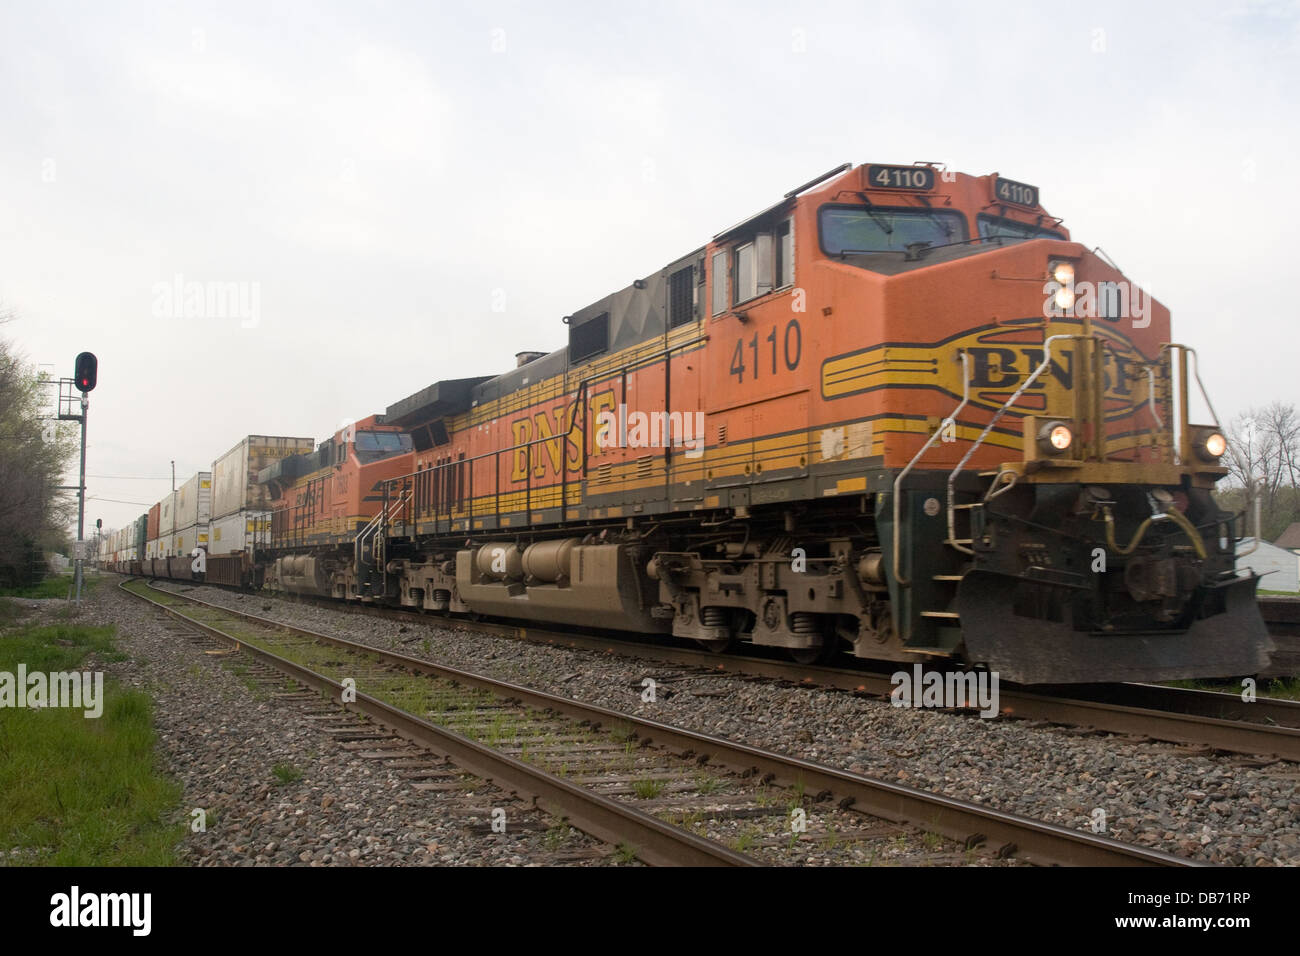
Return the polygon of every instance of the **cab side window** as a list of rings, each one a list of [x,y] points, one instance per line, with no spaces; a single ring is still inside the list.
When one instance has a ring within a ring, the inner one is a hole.
[[[786,217],[743,238],[733,245],[730,262],[732,283],[730,304],[738,305],[794,284],[794,239],[792,218]],[[722,254],[714,254],[715,282],[713,296],[714,315],[721,313],[720,302],[726,302],[725,291],[716,279]]]

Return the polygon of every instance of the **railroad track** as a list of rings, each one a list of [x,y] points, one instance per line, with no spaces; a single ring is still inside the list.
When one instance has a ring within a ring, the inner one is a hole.
[[[999,701],[1003,717],[1044,722],[1255,757],[1266,763],[1278,759],[1300,763],[1300,701],[1259,697],[1248,703],[1237,694],[1179,688],[1150,684],[1083,685],[1028,689],[1002,683]],[[722,675],[762,677],[813,687],[829,687],[887,699],[895,685],[890,674],[854,666],[803,665],[774,658],[715,653],[662,642],[653,643],[618,634],[582,634],[499,622],[418,615],[407,610],[305,597],[289,599],[325,608],[401,621],[439,623],[518,640],[598,651],[619,647],[636,656]],[[896,669],[910,672],[911,665],[899,664]]]
[[[606,842],[629,848],[646,863],[677,865],[744,865],[789,862],[808,832],[795,824],[817,818],[825,827],[817,846],[890,845],[920,839],[920,856],[903,862],[972,862],[1011,858],[1034,864],[1187,866],[1192,860],[843,771],[572,700],[213,605],[183,594],[123,584],[123,588],[193,627],[237,647],[404,737],[445,755],[467,771],[525,795],[554,816]],[[707,834],[734,831],[738,821],[766,821],[766,828],[749,826],[730,849]],[[355,681],[355,699],[343,703],[347,674]]]

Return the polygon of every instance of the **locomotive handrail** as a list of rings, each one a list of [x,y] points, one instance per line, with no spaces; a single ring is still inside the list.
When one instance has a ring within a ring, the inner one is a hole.
[[[1199,356],[1195,349],[1184,345],[1178,345],[1191,355],[1193,360],[1193,375],[1210,412],[1213,419],[1213,424],[1217,427],[1221,424],[1216,410],[1215,410],[1199,374]]]
[[[1161,352],[1173,349],[1178,349],[1192,358],[1192,373],[1202,396],[1213,419],[1213,424],[1218,428],[1221,424],[1220,420],[1199,374],[1199,357],[1195,349],[1180,343],[1169,342],[1161,345]],[[1181,397],[1180,406],[1184,413],[1179,436],[1179,457],[1180,463],[1185,463],[1187,450],[1183,446],[1183,441],[1189,424],[1187,420],[1186,407],[1187,385],[1186,381],[1180,381]]]
[[[573,414],[565,431],[505,448],[492,450],[475,456],[453,460],[382,480],[386,490],[395,483],[416,480],[425,475],[431,476],[449,468],[467,467],[469,489],[468,515],[472,518],[474,505],[472,490],[474,464],[490,458],[499,465],[500,456],[526,450],[528,454],[526,473],[526,493],[531,497],[532,447],[541,444],[567,441],[577,424],[577,403],[575,402]],[[499,500],[500,492],[498,467],[498,479],[493,483],[496,487],[494,494]],[[567,472],[567,455],[562,454],[563,467]],[[583,434],[585,439],[586,415],[583,409]],[[578,388],[585,388],[585,380]]]
[[[892,551],[894,578],[901,588],[910,586],[911,581],[902,575],[900,564],[900,533],[901,510],[900,499],[902,482],[905,477],[948,427],[956,428],[956,418],[968,403],[970,386],[969,366],[970,362],[968,353],[964,349],[959,351],[959,357],[962,363],[963,387],[963,396],[961,402],[941,424],[895,479],[893,487],[893,540]]]
[[[387,527],[387,520],[409,497],[411,489],[404,489],[389,506],[386,500],[377,513],[358,533],[354,541],[354,565],[359,574],[362,564],[363,549],[368,536],[382,542],[386,536],[378,533]],[[382,553],[383,547],[380,542],[378,554],[373,544],[371,550],[372,560],[377,558],[380,568],[383,591],[387,594],[387,557]]]
[[[1163,420],[1156,408],[1156,394],[1155,369],[1153,364],[1147,364],[1146,369],[1148,381],[1148,403],[1149,409],[1156,422],[1158,428],[1163,431],[1164,427]]]
[[[532,450],[533,446],[555,442],[561,443],[560,506],[567,519],[568,499],[568,459],[563,447],[579,424],[578,417],[581,413],[582,442],[580,447],[584,475],[587,456],[586,436],[589,424],[588,403],[589,386],[593,375],[578,380],[574,387],[575,400],[564,431],[526,442],[433,466],[383,480],[384,487],[422,475],[433,475],[447,468],[466,467],[469,487],[467,518],[471,527],[474,513],[473,478],[475,463],[491,458],[496,466],[493,494],[498,526],[500,525],[500,456],[525,451],[528,456],[525,480],[526,512],[532,513]],[[622,366],[620,370],[622,375],[664,359],[666,364],[674,353],[708,341],[709,335],[701,335],[672,345]],[[418,523],[419,513],[417,508],[414,520]]]
[[[974,453],[1004,414],[1049,366],[1051,361],[1051,343],[1058,339],[1070,339],[1087,337],[1074,333],[1058,333],[1045,338],[1043,344],[1043,358],[1040,364],[1026,379],[994,415],[950,474],[947,483],[947,514],[949,534],[947,543],[965,554],[974,554],[973,550],[955,542],[955,491],[954,486],[956,477],[963,469]]]

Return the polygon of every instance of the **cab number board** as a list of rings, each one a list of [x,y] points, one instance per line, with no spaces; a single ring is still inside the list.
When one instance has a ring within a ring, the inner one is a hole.
[[[933,189],[936,180],[933,168],[918,166],[903,166],[869,165],[867,179],[872,188],[915,190],[927,191]]]
[[[994,189],[997,200],[1027,207],[1034,208],[1038,207],[1038,187],[998,177],[995,181]]]

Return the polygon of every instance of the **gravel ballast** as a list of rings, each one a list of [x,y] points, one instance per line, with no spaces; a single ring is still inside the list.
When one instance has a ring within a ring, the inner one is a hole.
[[[130,657],[108,668],[123,684],[146,689],[153,698],[161,764],[184,786],[183,820],[190,825],[195,809],[205,811],[206,832],[188,832],[180,851],[180,862],[191,865],[512,865],[616,862],[611,849],[518,803],[500,791],[471,777],[444,791],[416,789],[407,768],[364,756],[365,748],[348,749],[324,730],[319,715],[328,704],[283,684],[283,678],[261,679],[236,656],[222,653],[215,644],[197,641],[139,600],[118,592],[116,577],[105,576],[73,619],[76,623],[117,625],[117,647]],[[506,833],[492,832],[491,811],[504,808]],[[31,620],[51,616],[58,601],[36,611]],[[399,756],[409,761],[422,755],[413,746]]]
[[[617,653],[558,648],[472,632],[449,621],[412,615],[409,623],[337,611],[278,598],[172,583],[165,586],[220,605],[637,715],[1091,832],[1102,821],[1107,836],[1208,862],[1233,865],[1293,865],[1300,861],[1299,795],[1300,767],[1285,762],[1256,768],[1248,758],[1187,752],[1172,744],[1131,741],[1114,736],[902,708],[835,690],[797,687],[682,669]],[[658,682],[654,702],[643,700],[642,679]]]

